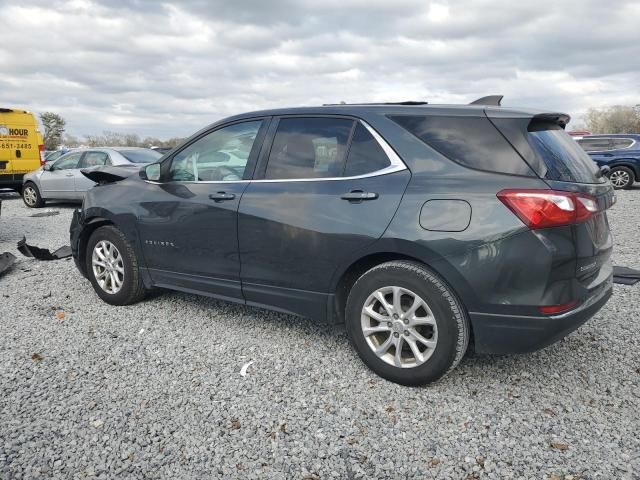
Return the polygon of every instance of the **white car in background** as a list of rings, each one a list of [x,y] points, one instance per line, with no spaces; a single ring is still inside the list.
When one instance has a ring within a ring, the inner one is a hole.
[[[139,168],[143,165],[155,162],[162,157],[161,153],[146,148],[126,147],[110,147],[108,148],[98,148],[76,149],[64,155],[52,162],[48,162],[42,167],[25,175],[23,179],[22,197],[24,202],[28,207],[35,208],[41,207],[49,200],[81,201],[86,191],[96,184],[81,173],[81,169],[89,169],[101,166],[113,166],[135,168]]]

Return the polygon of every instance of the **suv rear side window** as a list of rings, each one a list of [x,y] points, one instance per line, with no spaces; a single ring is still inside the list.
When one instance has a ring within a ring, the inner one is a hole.
[[[629,147],[635,142],[631,139],[625,138],[611,138],[611,144],[613,149],[624,149]]]
[[[351,145],[349,149],[344,175],[346,177],[363,175],[381,170],[391,165],[390,160],[378,142],[362,123],[358,122],[353,137]]]
[[[265,179],[297,179],[341,177],[344,167],[345,152],[353,124],[353,120],[338,118],[284,118],[279,121],[271,149],[265,174]]]
[[[539,157],[543,160],[547,168],[547,172],[544,176],[546,179],[578,183],[599,183],[604,182],[605,178],[599,178],[599,170],[596,164],[574,140],[561,128],[554,124],[546,124],[538,125],[534,123],[529,128],[528,139],[530,144]]]
[[[452,160],[464,166],[485,171],[519,175],[534,176],[533,172],[527,164],[486,117],[444,116],[390,116],[389,118],[397,123],[437,151]]]
[[[577,140],[578,144],[587,152],[596,151],[604,151],[612,149],[609,138],[586,138]]]

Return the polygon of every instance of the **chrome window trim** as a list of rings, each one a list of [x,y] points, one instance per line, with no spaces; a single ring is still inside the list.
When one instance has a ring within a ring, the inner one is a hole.
[[[230,184],[255,183],[305,182],[322,181],[355,180],[385,175],[409,169],[406,165],[384,138],[367,123],[361,119],[357,119],[371,134],[378,143],[385,153],[390,161],[390,165],[382,169],[356,176],[340,177],[307,178],[285,179],[255,179],[247,180],[193,181],[159,182],[145,181],[149,183],[160,184],[165,183],[188,184]]]

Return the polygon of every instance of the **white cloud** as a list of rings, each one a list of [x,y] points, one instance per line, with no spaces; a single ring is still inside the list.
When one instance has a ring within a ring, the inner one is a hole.
[[[0,0],[3,33],[0,45],[0,106],[17,106],[36,111],[53,110],[66,117],[71,134],[97,133],[107,129],[164,137],[185,136],[226,115],[262,108],[340,102],[417,100],[462,103],[487,94],[505,93],[505,104],[566,111],[576,118],[591,106],[640,103],[640,31],[637,27],[640,3],[622,0],[613,5],[594,0],[520,2],[480,0],[449,1],[399,0],[390,3],[365,0],[274,0],[267,3],[256,0],[238,2],[199,0],[157,2],[153,0],[28,0],[20,5]]]

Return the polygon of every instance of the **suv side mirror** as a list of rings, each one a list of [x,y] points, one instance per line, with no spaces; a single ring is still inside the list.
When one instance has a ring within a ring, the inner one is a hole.
[[[139,172],[140,177],[144,180],[154,181],[156,182],[160,181],[161,172],[160,163],[154,163],[149,165],[148,165]]]

